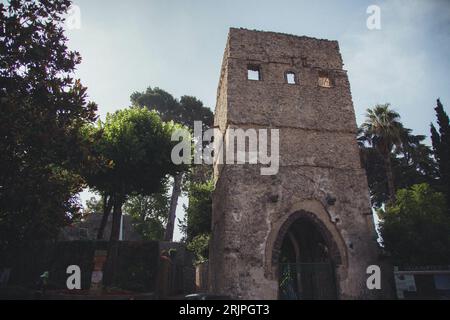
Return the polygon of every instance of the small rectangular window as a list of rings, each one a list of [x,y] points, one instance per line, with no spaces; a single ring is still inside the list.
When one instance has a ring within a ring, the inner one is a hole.
[[[291,72],[287,72],[286,75],[286,80],[288,84],[296,84],[296,78],[295,73]]]
[[[319,72],[318,84],[320,87],[331,88],[332,86],[332,82],[330,76],[325,72]]]
[[[260,81],[261,79],[261,77],[260,66],[256,65],[249,65],[247,69],[248,73],[248,80],[253,80]]]

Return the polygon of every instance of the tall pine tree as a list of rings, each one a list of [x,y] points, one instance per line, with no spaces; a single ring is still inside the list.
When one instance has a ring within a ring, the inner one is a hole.
[[[443,106],[439,99],[437,101],[437,105],[435,109],[437,117],[437,123],[440,129],[438,129],[431,123],[431,135],[434,152],[436,160],[438,164],[440,181],[439,182],[440,191],[444,192],[446,196],[447,202],[447,206],[450,206],[450,129],[449,118],[447,114],[444,110]]]

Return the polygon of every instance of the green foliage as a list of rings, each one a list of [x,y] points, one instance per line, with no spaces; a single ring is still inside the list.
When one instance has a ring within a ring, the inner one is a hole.
[[[189,206],[185,208],[186,214],[185,221],[181,223],[183,231],[185,234],[187,243],[188,242],[192,241],[196,236],[211,232],[212,202],[212,196],[214,188],[214,184],[212,180],[210,180],[204,183],[190,183],[188,192],[189,200]]]
[[[125,242],[121,241],[119,244],[118,262],[117,269],[117,278],[114,286],[127,290],[139,292],[153,292],[157,289],[156,287],[158,272],[159,250],[159,243],[154,241],[134,242]]]
[[[390,154],[394,180],[394,184],[397,189],[407,188],[415,184],[427,183],[434,186],[436,182],[437,171],[435,161],[433,160],[431,148],[422,143],[424,136],[410,136],[421,139],[417,145],[409,146],[407,151],[402,147],[397,149],[398,152]],[[387,182],[385,163],[380,153],[375,149],[370,147],[362,146],[360,149],[363,165],[365,168],[367,175],[372,205],[377,208],[379,208],[388,201],[389,196]]]
[[[30,288],[34,288],[37,280],[44,271],[49,271],[49,288],[61,290],[67,289],[66,281],[68,276],[66,270],[69,265],[78,265],[81,269],[81,285],[83,290],[88,290],[91,285],[92,272],[94,268],[94,258],[96,250],[108,250],[108,241],[84,241],[46,242],[36,241],[11,252],[0,251],[0,268],[7,267],[12,268],[10,284]],[[158,242],[152,241],[134,242],[122,241],[118,244],[117,279],[113,285],[122,289],[135,291],[150,292],[155,291],[159,254],[159,247]]]
[[[424,144],[425,136],[412,134],[412,130],[404,127],[400,121],[400,116],[396,113],[389,109],[389,104],[369,108],[366,122],[360,127],[358,138],[361,154],[362,162],[366,170],[372,203],[375,207],[379,208],[391,198],[394,191],[402,188],[406,188],[414,184],[427,183],[434,185],[437,177],[437,170],[432,151],[428,146]]]
[[[190,128],[193,128],[194,121],[202,121],[205,127],[213,126],[214,116],[211,110],[203,105],[201,101],[194,97],[190,96],[183,96],[179,101],[176,99],[169,93],[159,88],[153,88],[149,87],[144,93],[136,92],[131,95],[131,101],[133,105],[147,108],[158,112],[163,121],[173,121]]]
[[[186,169],[185,165],[175,165],[171,159],[171,152],[177,142],[171,140],[172,133],[182,127],[172,122],[162,122],[156,111],[150,111],[145,108],[133,107],[107,115],[105,122],[99,121],[96,126],[90,126],[83,129],[87,140],[92,144],[93,165],[86,166],[87,170],[83,174],[90,186],[103,194],[112,196],[114,200],[113,220],[111,235],[111,240],[118,240],[120,229],[119,221],[122,214],[122,207],[128,196],[136,195],[147,196],[160,192],[167,175],[174,175]]]
[[[189,250],[193,252],[194,253],[196,258],[195,262],[198,263],[202,263],[208,260],[209,252],[209,246],[210,236],[209,232],[204,234],[200,234],[196,236],[188,243],[187,248]]]
[[[382,218],[381,231],[384,246],[392,255],[394,263],[402,265],[444,265],[450,263],[450,218],[446,212],[446,204],[444,194],[433,191],[428,184],[413,185],[410,189],[402,189],[397,192],[397,199],[395,203],[387,207],[386,211],[380,210],[380,217]]]
[[[448,204],[450,201],[450,127],[449,118],[443,107],[443,105],[438,98],[436,108],[435,108],[439,130],[431,123],[431,135],[435,157],[438,164],[439,172],[439,182],[438,187],[446,196]]]
[[[209,242],[211,233],[212,205],[212,196],[214,189],[214,184],[212,180],[204,182],[192,179],[188,186],[189,206],[184,208],[186,212],[184,221],[180,221],[180,224],[182,231],[185,235],[185,240],[187,243],[187,248],[195,254],[196,258],[196,263],[201,263],[207,261],[209,256]]]
[[[164,185],[163,191],[156,193],[150,196],[136,195],[129,197],[124,206],[125,213],[131,216],[134,229],[141,235],[144,240],[157,240],[162,241],[164,236],[165,228],[167,221],[167,213],[169,209],[169,198],[167,190],[167,181]]]
[[[90,199],[86,201],[85,208],[83,215],[96,214],[101,214],[103,209],[102,202],[103,204],[103,198],[102,196],[99,200],[95,197],[91,197]]]
[[[86,102],[86,88],[72,78],[76,66],[81,60],[79,53],[68,50],[62,26],[65,14],[72,1],[64,0],[33,1],[27,0],[16,0],[0,4],[0,102],[1,106],[0,123],[0,245],[6,246],[32,240],[54,239],[60,229],[79,213],[80,205],[76,195],[81,190],[82,180],[74,174],[84,162],[87,148],[80,133],[80,127],[95,120],[96,104]]]
[[[131,95],[131,101],[134,106],[144,107],[156,111],[164,121],[174,121],[183,125],[193,130],[194,125],[194,121],[201,121],[204,130],[212,126],[214,120],[214,116],[211,110],[203,105],[201,101],[194,97],[190,96],[184,96],[179,100],[175,99],[171,94],[159,88],[153,88],[149,87],[144,93],[136,92]],[[173,237],[173,233],[175,222],[176,210],[176,206],[181,190],[181,183],[184,175],[174,176],[171,204],[169,208],[169,217],[167,224],[166,233],[164,237],[166,241],[171,241]],[[198,172],[194,167],[192,171]],[[190,179],[184,179],[187,183]],[[204,146],[206,146],[206,142],[203,142]],[[189,178],[193,177],[192,173]]]
[[[163,180],[167,174],[175,174],[185,168],[174,165],[171,159],[171,152],[176,143],[171,141],[173,131],[181,127],[171,122],[163,123],[156,112],[141,108],[129,108],[107,115],[105,122],[98,121],[97,126],[86,129],[88,139],[94,139],[93,153],[100,164],[95,170],[86,172],[85,176],[90,185],[100,191],[123,196],[127,196],[132,194],[149,195],[160,191]]]
[[[371,109],[367,109],[366,120],[361,126],[362,132],[367,142],[380,152],[383,155],[389,154],[395,146],[400,145],[403,132],[403,126],[400,120],[400,115],[391,109],[389,104],[385,104],[383,105],[376,105]]]
[[[377,105],[371,109],[367,109],[366,120],[361,126],[360,131],[361,133],[360,140],[378,151],[384,162],[389,199],[391,201],[395,200],[395,186],[393,174],[393,170],[391,160],[391,154],[396,146],[398,147],[401,143],[404,130],[399,114],[391,109],[389,104],[382,105]]]

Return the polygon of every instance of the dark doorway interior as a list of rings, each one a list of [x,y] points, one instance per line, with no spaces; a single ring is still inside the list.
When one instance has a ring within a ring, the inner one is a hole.
[[[315,223],[306,218],[298,218],[291,226],[288,230],[284,238],[279,259],[279,297],[283,300],[311,300],[336,299],[337,295],[334,266],[330,256],[330,249],[324,238]]]

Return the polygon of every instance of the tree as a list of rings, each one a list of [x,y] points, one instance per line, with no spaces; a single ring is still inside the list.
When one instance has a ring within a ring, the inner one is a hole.
[[[419,184],[407,189],[398,190],[396,201],[387,206],[386,211],[380,210],[380,216],[382,220],[380,227],[381,234],[386,250],[392,254],[394,263],[402,265],[445,265],[450,263],[450,218],[446,212],[446,207],[445,198],[442,193],[434,192],[428,184]]]
[[[93,214],[101,214],[102,212],[102,202],[100,198],[100,202],[96,197],[92,197],[86,201],[84,210],[83,215],[85,216]]]
[[[114,200],[113,211],[113,223],[111,239],[117,241],[119,233],[119,223],[122,212],[122,207],[128,196],[136,194],[143,195],[150,195],[160,192],[167,174],[176,174],[184,168],[173,164],[170,153],[177,142],[171,140],[172,132],[180,127],[171,122],[166,123],[162,122],[157,113],[143,108],[129,108],[107,115],[105,122],[98,122],[97,126],[89,128],[89,135],[96,137],[97,141],[94,145],[92,153],[102,160],[99,168],[95,171],[86,173],[86,179],[92,187],[112,196]]]
[[[194,127],[194,121],[201,121],[204,129],[206,129],[213,125],[214,117],[210,109],[204,106],[202,102],[194,97],[190,96],[185,96],[181,97],[180,102],[169,93],[159,88],[153,88],[149,87],[144,93],[136,92],[131,95],[131,101],[133,105],[148,108],[152,110],[156,110],[161,117],[163,121],[173,121],[183,125],[191,129]],[[173,185],[167,224],[164,240],[168,241],[172,241],[173,237],[178,199],[182,192],[183,174],[181,173],[173,177]]]
[[[187,245],[187,248],[195,254],[196,258],[196,263],[201,263],[207,261],[209,257],[209,243],[211,234],[212,216],[212,198],[214,187],[214,183],[212,179],[205,182],[191,180],[188,187],[189,205],[185,209],[186,213],[184,221],[180,221]]]
[[[415,184],[428,183],[435,186],[437,174],[436,164],[432,156],[432,151],[429,146],[424,144],[425,136],[421,135],[413,135],[410,129],[404,128],[402,136],[402,143],[394,149],[396,150],[390,154],[394,180],[394,184],[396,188],[407,188]],[[360,133],[359,142],[362,163],[366,170],[371,198],[372,205],[378,208],[388,201],[389,197],[386,172],[383,157],[376,149],[365,144],[365,135]]]
[[[429,146],[424,144],[426,136],[422,135],[416,135],[412,134],[412,129],[404,128],[401,140],[402,142],[401,147],[396,148],[396,158],[399,163],[398,167],[402,168],[406,172],[402,175],[403,181],[411,179],[409,184],[404,183],[398,187],[402,188],[406,185],[409,186],[426,182],[430,184],[434,184],[437,177],[438,171],[436,162],[433,157],[433,151]],[[419,180],[424,180],[421,182],[416,182]],[[410,174],[406,174],[409,170]]]
[[[203,234],[209,234],[211,231],[212,203],[212,196],[214,188],[214,184],[212,180],[210,180],[204,183],[191,183],[189,187],[189,205],[185,209],[186,213],[183,231],[185,232],[187,242],[192,241],[197,236]]]
[[[386,173],[384,160],[380,154],[375,148],[369,147],[362,145],[360,148],[361,162],[365,169],[367,177],[370,195],[371,203],[375,208],[379,208],[385,203],[386,203],[389,197],[387,183]]]
[[[129,108],[107,115],[105,122],[99,121],[97,125],[86,128],[85,132],[88,139],[95,139],[91,153],[97,159],[98,167],[85,172],[84,175],[90,186],[112,197],[113,201],[111,234],[105,273],[105,282],[109,284],[114,282],[115,269],[118,251],[118,245],[122,208],[128,197],[132,195],[150,195],[160,192],[164,180],[168,174],[175,175],[184,170],[183,166],[176,166],[171,159],[171,151],[177,142],[171,141],[172,133],[180,127],[172,122],[163,123],[156,112],[141,108]]]
[[[434,152],[435,157],[438,164],[439,172],[439,189],[446,195],[447,201],[450,205],[450,129],[449,118],[444,109],[442,104],[438,98],[436,108],[435,108],[439,130],[437,130],[435,126],[431,123],[431,135]]]
[[[202,263],[208,261],[209,255],[209,244],[211,236],[209,232],[204,234],[200,234],[194,237],[187,245],[187,249],[194,253],[195,255],[195,263]]]
[[[113,196],[105,192],[103,192],[101,197],[102,205],[102,218],[101,223],[98,230],[97,236],[97,240],[103,240],[104,236],[104,232],[107,224],[107,222],[112,210],[114,202],[114,200]]]
[[[84,145],[80,130],[82,126],[95,120],[96,104],[86,102],[86,88],[72,78],[75,68],[81,61],[80,55],[76,52],[68,50],[63,28],[64,16],[72,1],[61,0],[33,1],[29,0],[16,0],[0,4],[0,168],[0,245],[8,245],[39,240],[55,239],[60,229],[80,213],[80,203],[75,195],[81,190],[83,181],[75,173],[84,161],[88,148]]]
[[[136,92],[131,95],[131,101],[134,106],[146,107],[152,110],[156,110],[163,121],[173,121],[189,128],[193,128],[194,121],[201,121],[203,124],[205,129],[213,125],[214,120],[214,116],[211,110],[203,105],[201,101],[194,97],[190,96],[182,96],[179,101],[176,99],[169,93],[157,87],[153,88],[149,87],[145,92]]]
[[[377,105],[371,109],[367,109],[366,120],[361,126],[362,133],[365,140],[368,144],[376,149],[382,157],[387,180],[389,198],[390,202],[395,200],[395,187],[394,176],[391,158],[391,154],[395,146],[400,146],[404,132],[404,128],[400,121],[400,115],[391,109],[389,104],[385,104],[383,105]]]
[[[137,194],[129,196],[123,207],[123,214],[131,218],[131,225],[135,232],[144,240],[149,240],[162,241],[164,236],[165,228],[167,221],[167,214],[169,203],[169,198],[167,190],[168,183],[164,181],[164,186],[160,192],[150,195],[141,195]],[[91,215],[103,215],[103,197],[91,197],[86,203],[83,213],[83,217],[85,218]]]
[[[124,210],[128,215],[132,217],[132,224],[137,233],[145,240],[156,240],[160,241],[164,239],[165,228],[167,221],[167,214],[169,207],[169,198],[167,190],[167,183],[164,183],[164,187],[162,191],[149,196],[137,195],[131,196],[124,205]]]

